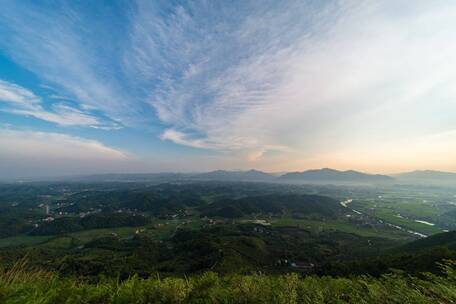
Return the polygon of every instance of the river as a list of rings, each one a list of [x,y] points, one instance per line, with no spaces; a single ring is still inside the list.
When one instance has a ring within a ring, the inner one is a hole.
[[[423,238],[428,236],[426,235],[412,230],[408,230],[400,226],[389,223],[382,220],[380,221],[390,227],[409,233],[415,235],[422,237]],[[346,208],[360,215],[363,215],[363,213],[357,210],[348,207],[348,206],[352,201],[353,203],[353,199],[348,199],[340,202],[341,205]],[[415,222],[423,223],[424,224],[433,226],[435,224],[428,222],[419,220],[415,220]],[[397,217],[403,218],[399,213]]]

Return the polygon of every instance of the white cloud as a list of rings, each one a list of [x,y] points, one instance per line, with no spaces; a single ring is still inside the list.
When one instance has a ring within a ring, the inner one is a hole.
[[[126,153],[107,146],[97,141],[58,133],[28,131],[9,129],[0,129],[0,177],[7,178],[25,176],[43,176],[59,174],[65,174],[105,172],[127,166],[130,159]]]
[[[2,156],[8,155],[27,156],[38,158],[62,158],[77,160],[104,158],[113,160],[126,159],[127,157],[125,153],[108,147],[97,141],[81,138],[59,133],[54,133],[30,131],[24,131],[8,129],[0,129],[0,143]]]
[[[53,107],[54,112],[49,112],[40,107],[32,109],[12,109],[4,110],[11,113],[21,115],[27,116],[31,116],[36,118],[55,123],[64,126],[72,126],[76,125],[83,126],[94,126],[100,123],[98,121],[95,117],[86,114],[78,110],[63,104],[58,104]]]
[[[189,138],[187,134],[177,131],[173,129],[167,129],[162,133],[161,138],[161,139],[165,140],[169,140],[176,143],[183,145],[199,148],[212,148],[211,144],[207,142],[202,140],[194,139]]]
[[[32,108],[36,105],[41,103],[40,98],[36,96],[30,91],[26,89],[15,84],[0,80],[0,101],[12,103],[19,106],[26,108]]]
[[[42,99],[29,90],[15,84],[0,80],[0,102],[4,102],[8,105],[0,109],[2,111],[20,115],[29,116],[55,123],[62,126],[88,126],[96,128],[120,128],[116,123],[104,122],[92,115],[75,108],[64,103],[57,103],[52,105],[52,111],[46,110],[42,105]]]

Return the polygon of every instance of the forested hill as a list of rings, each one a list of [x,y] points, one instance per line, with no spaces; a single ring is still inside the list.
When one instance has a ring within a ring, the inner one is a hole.
[[[328,197],[316,195],[265,195],[263,196],[256,196],[237,199],[224,199],[217,201],[212,204],[201,207],[200,210],[203,215],[235,218],[255,214],[276,214],[284,215],[288,214],[303,215],[313,215],[327,217],[333,217],[341,215],[345,210],[338,201]]]
[[[351,170],[345,171],[340,171],[327,168],[323,168],[325,169],[311,170],[300,172],[295,172],[287,173],[279,177],[279,180],[283,182],[296,182],[319,183],[367,183],[389,183],[395,181],[392,177],[384,175],[372,174],[368,174]]]
[[[413,242],[409,243],[398,249],[399,251],[410,252],[415,252],[433,249],[437,247],[442,247],[447,248],[452,250],[456,250],[456,231],[449,231],[451,232],[446,232],[430,236],[426,238],[417,240]]]

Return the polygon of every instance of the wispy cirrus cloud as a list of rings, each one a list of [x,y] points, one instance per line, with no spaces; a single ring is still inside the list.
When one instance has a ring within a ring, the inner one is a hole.
[[[15,84],[0,80],[0,99],[1,101],[10,103],[20,107],[27,108],[32,108],[36,105],[40,104],[41,102],[40,98],[34,94],[30,91],[22,87]]]
[[[126,122],[136,115],[139,109],[133,105],[132,94],[119,76],[116,50],[123,47],[118,43],[124,39],[116,36],[121,30],[111,18],[102,18],[102,14],[116,13],[120,15],[121,11],[112,12],[106,7],[93,6],[93,10],[98,7],[99,13],[94,10],[94,15],[90,15],[91,8],[81,5],[65,3],[30,3],[11,2],[3,4],[0,13],[0,33],[2,37],[0,46],[8,56],[21,65],[36,74],[46,85],[60,94],[103,112],[112,119]],[[116,27],[116,32],[112,31],[112,27]]]
[[[121,127],[117,123],[108,121],[102,121],[100,118],[64,103],[58,103],[52,104],[49,110],[44,108],[42,98],[36,95],[32,91],[12,83],[0,80],[0,111],[2,111],[19,115],[28,116],[55,123],[62,126],[85,126],[97,128],[117,128]]]
[[[198,2],[183,6],[174,6],[166,17],[161,16],[152,3],[139,2],[136,14],[131,17],[131,48],[128,54],[128,68],[140,72],[147,88],[147,80],[156,84],[150,91],[148,101],[155,109],[161,121],[173,127],[163,133],[162,138],[181,144],[200,147],[251,151],[250,155],[263,155],[259,151],[275,150],[301,152],[302,157],[323,150],[340,148],[347,144],[366,146],[373,140],[380,140],[384,137],[408,136],[441,128],[439,117],[426,117],[425,112],[454,111],[456,94],[451,85],[451,79],[455,77],[456,31],[453,15],[456,11],[456,5],[446,2],[429,3],[421,0],[413,4],[404,1],[383,3],[339,1],[320,3],[292,1],[280,6],[268,1],[257,4],[248,2],[231,5]]]
[[[301,158],[311,159],[320,154],[328,155],[346,147],[374,154],[377,146],[371,143],[387,139],[403,139],[455,129],[456,92],[452,83],[456,75],[456,36],[454,16],[456,4],[446,1],[323,1],[267,1],[194,2],[186,3],[139,1],[120,4],[107,8],[94,4],[89,9],[78,4],[50,5],[44,8],[11,1],[0,13],[5,38],[0,44],[13,59],[57,88],[59,94],[81,102],[78,112],[94,109],[126,124],[160,124],[159,138],[181,145],[226,152],[257,162],[272,152],[282,153],[297,161]],[[55,108],[54,112],[65,112],[69,109]]]

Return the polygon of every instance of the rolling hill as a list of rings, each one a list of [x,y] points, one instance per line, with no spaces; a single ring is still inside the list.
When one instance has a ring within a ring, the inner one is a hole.
[[[279,180],[283,182],[294,182],[317,183],[359,183],[363,184],[380,183],[384,183],[393,182],[394,180],[392,177],[384,175],[378,175],[368,174],[351,170],[345,171],[340,171],[332,169],[326,168],[321,169],[311,170],[301,172],[295,172],[287,173],[279,177]]]
[[[213,216],[233,218],[237,218],[254,214],[268,214],[281,215],[288,214],[311,215],[316,215],[326,217],[334,217],[340,215],[346,211],[339,203],[338,201],[328,197],[316,195],[267,195],[247,197],[236,199],[222,199],[200,208],[201,213],[206,216]]]
[[[446,232],[437,234],[421,239],[414,241],[403,246],[398,249],[401,251],[406,252],[410,252],[414,253],[420,251],[429,250],[434,249],[438,247],[443,247],[447,248],[451,250],[456,250],[456,231]]]

